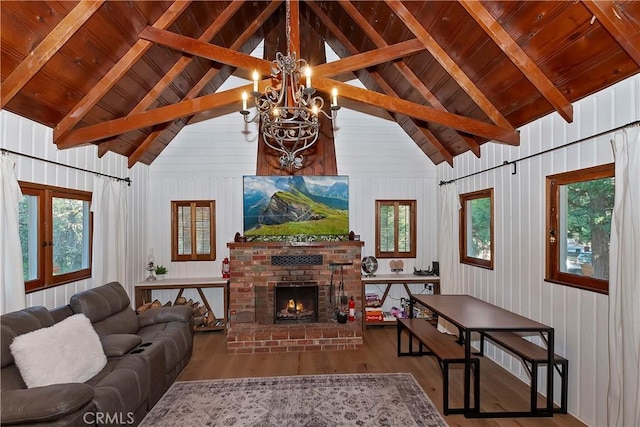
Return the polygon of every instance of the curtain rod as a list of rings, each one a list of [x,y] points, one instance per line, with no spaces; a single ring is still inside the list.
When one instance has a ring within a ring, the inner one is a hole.
[[[486,172],[509,165],[513,165],[514,167],[512,174],[515,174],[516,163],[534,157],[538,156],[579,143],[621,130],[640,125],[640,120],[638,120],[624,125],[583,138],[555,147],[536,153],[511,161],[505,161],[501,164],[479,171],[446,181],[440,181],[440,186],[452,183],[462,179],[477,175]]]
[[[94,171],[74,166],[68,165],[54,161],[42,158],[37,157],[22,153],[3,148],[0,148],[0,152],[4,153],[8,153],[32,159],[37,160],[56,165],[76,170],[106,177],[115,179],[119,181],[125,181],[130,187],[132,182],[130,178],[128,177],[123,178]]]

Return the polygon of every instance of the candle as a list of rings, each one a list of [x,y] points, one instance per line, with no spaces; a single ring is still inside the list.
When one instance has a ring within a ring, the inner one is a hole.
[[[248,96],[246,92],[244,90],[242,93],[242,110],[245,111],[247,110],[247,102]]]
[[[305,69],[306,83],[306,88],[310,88],[311,86],[311,70],[309,66],[308,65]]]
[[[254,92],[258,92],[258,85],[259,77],[260,77],[257,71],[258,70],[254,70],[253,75],[253,90]]]
[[[314,115],[318,115],[318,107],[317,105],[313,105],[312,110],[312,112]]]
[[[337,88],[334,87],[332,90],[331,94],[332,96],[331,106],[333,107],[337,106],[337,97],[338,93]]]

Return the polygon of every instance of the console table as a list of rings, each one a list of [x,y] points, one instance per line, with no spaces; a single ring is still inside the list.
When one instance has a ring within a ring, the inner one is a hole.
[[[416,284],[433,285],[433,294],[440,294],[440,278],[437,276],[422,276],[411,274],[380,274],[372,276],[362,276],[363,300],[363,312],[364,326],[378,326],[391,325],[395,326],[395,320],[391,321],[366,321],[366,289],[367,285],[383,285],[384,289],[383,294],[380,299],[380,305],[383,305],[393,285],[403,285],[409,300],[412,294],[408,284]]]
[[[178,290],[174,303],[181,297],[185,289],[196,289],[202,300],[202,304],[206,307],[210,314],[214,316],[217,320],[222,320],[222,324],[210,327],[194,327],[195,331],[225,330],[228,319],[228,280],[220,277],[210,277],[206,278],[196,278],[168,279],[152,281],[143,281],[135,284],[135,306],[139,307],[144,304],[152,301],[152,290]],[[223,290],[223,301],[224,313],[222,318],[215,315],[202,289],[209,289],[211,288],[219,288]]]

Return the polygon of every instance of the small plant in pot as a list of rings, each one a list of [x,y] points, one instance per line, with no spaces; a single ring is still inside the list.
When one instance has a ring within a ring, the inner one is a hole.
[[[167,273],[168,273],[168,269],[165,266],[161,265],[157,265],[155,269],[155,273],[158,279],[158,280],[162,280]]]

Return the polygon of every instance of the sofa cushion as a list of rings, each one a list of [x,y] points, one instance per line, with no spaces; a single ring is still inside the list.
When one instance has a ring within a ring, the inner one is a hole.
[[[99,336],[103,336],[113,334],[135,334],[138,329],[138,320],[134,311],[130,306],[130,300],[125,290],[119,282],[111,282],[110,283],[78,293],[72,296],[69,304],[74,313],[83,313],[89,318]]]
[[[84,382],[96,375],[105,366],[107,361],[99,338],[87,317],[82,314],[78,314],[70,317],[52,326],[36,330],[14,338],[10,348],[22,376],[26,384],[30,388],[63,383]]]
[[[18,311],[5,314],[1,316],[0,324],[1,336],[0,334],[1,360],[1,367],[4,368],[14,363],[14,358],[10,350],[10,346],[14,338],[20,335],[39,329],[54,325],[54,320],[50,313],[45,307],[39,306],[35,306]]]
[[[28,390],[24,389],[5,391],[0,395],[0,400],[2,409],[0,421],[1,425],[32,422],[43,422],[57,419],[78,410],[90,402],[94,395],[94,388],[86,384],[74,383],[72,384],[59,384],[36,388]]]
[[[106,335],[101,338],[103,349],[107,357],[120,357],[127,353],[137,346],[142,343],[142,339],[138,335],[130,334],[114,334],[110,335]]]

